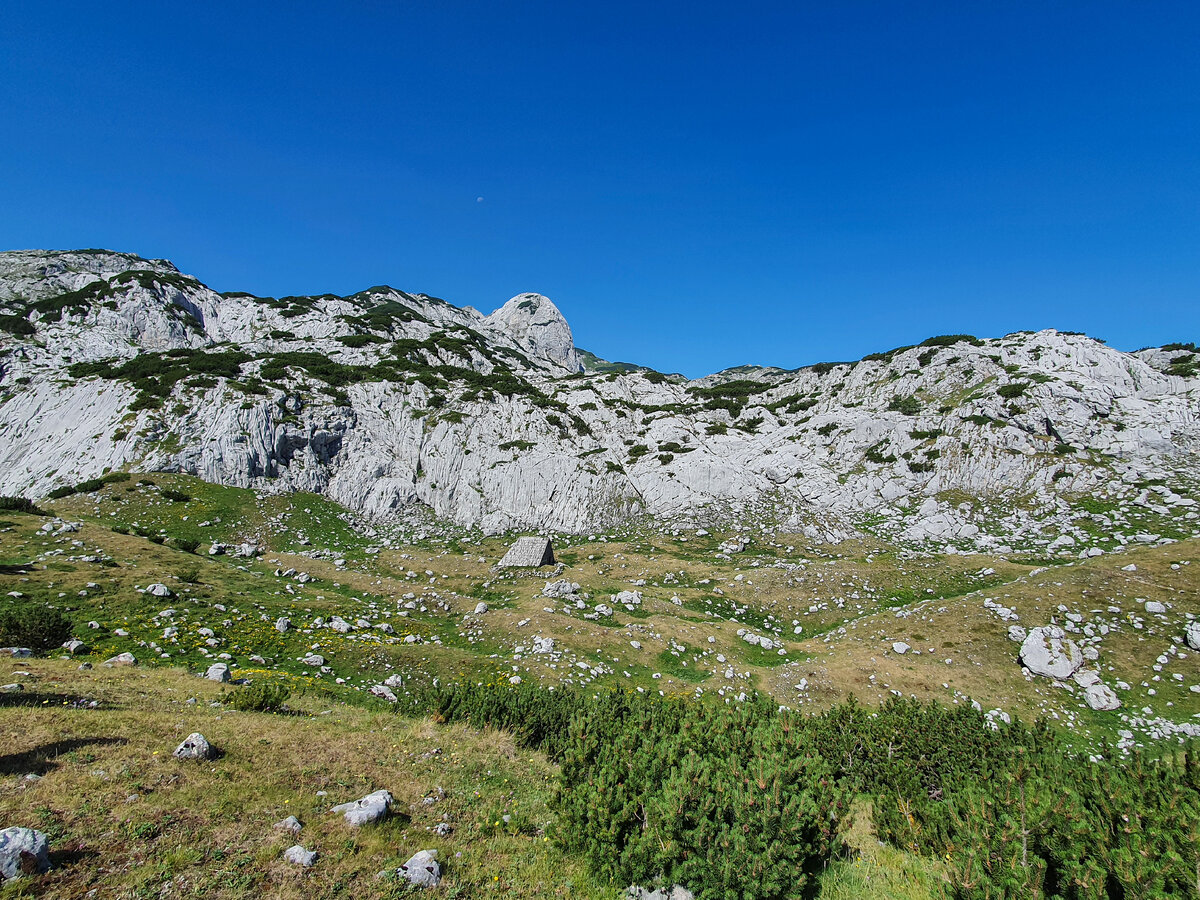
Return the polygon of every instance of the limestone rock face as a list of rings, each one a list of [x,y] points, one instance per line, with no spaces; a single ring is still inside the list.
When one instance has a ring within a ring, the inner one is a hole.
[[[113,470],[183,472],[217,483],[263,491],[316,491],[372,520],[395,520],[414,508],[487,532],[587,532],[648,515],[692,528],[714,521],[743,521],[758,511],[813,540],[840,542],[866,521],[879,537],[929,548],[1000,552],[1012,545],[1054,555],[1095,556],[1095,534],[1114,525],[1097,512],[1098,528],[1081,528],[1063,498],[1105,494],[1174,518],[1176,527],[1200,533],[1196,500],[1171,490],[1171,476],[1200,467],[1200,381],[1165,348],[1124,354],[1088,337],[1049,331],[894,350],[851,363],[791,370],[747,366],[692,381],[647,370],[599,371],[592,356],[585,373],[568,325],[554,303],[539,294],[518,294],[489,316],[424,295],[380,286],[348,297],[257,298],[247,294],[218,294],[168,263],[119,253],[27,251],[0,255],[0,494],[37,497]],[[170,396],[157,409],[120,366],[141,354],[181,367]],[[355,377],[325,384],[314,361],[343,367]],[[214,546],[209,553],[255,554],[258,548]],[[1016,491],[1031,498],[1017,511],[1004,501]],[[446,384],[433,387],[415,376],[432,371]],[[239,386],[255,380],[267,393],[249,393]]]
[[[559,310],[548,298],[536,293],[526,293],[515,296],[484,320],[486,325],[506,333],[512,337],[533,356],[561,367],[569,372],[579,372],[582,368],[576,353],[570,328]]]
[[[1068,679],[1084,663],[1084,657],[1077,644],[1067,637],[1061,628],[1052,625],[1036,627],[1030,630],[1021,646],[1020,659],[1023,665],[1035,674],[1062,680]]]

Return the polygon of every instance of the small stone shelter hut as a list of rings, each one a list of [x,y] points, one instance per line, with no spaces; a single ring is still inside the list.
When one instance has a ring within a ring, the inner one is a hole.
[[[520,537],[512,546],[498,564],[499,567],[538,567],[556,564],[551,541],[544,537]]]

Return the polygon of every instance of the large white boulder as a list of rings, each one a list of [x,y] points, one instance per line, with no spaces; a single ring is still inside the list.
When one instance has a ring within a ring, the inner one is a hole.
[[[45,834],[32,829],[21,827],[10,827],[0,831],[0,880],[14,879],[26,875],[46,872],[50,867],[48,839]]]
[[[1097,682],[1085,688],[1085,701],[1091,709],[1100,711],[1115,710],[1121,706],[1121,702],[1115,693],[1106,685],[1101,682]]]
[[[1186,634],[1186,639],[1188,646],[1195,650],[1200,650],[1200,620],[1194,620],[1188,624]]]
[[[1020,659],[1023,665],[1035,674],[1062,680],[1069,678],[1084,663],[1084,657],[1077,644],[1068,638],[1060,627],[1053,625],[1036,627],[1030,630],[1020,648]]]

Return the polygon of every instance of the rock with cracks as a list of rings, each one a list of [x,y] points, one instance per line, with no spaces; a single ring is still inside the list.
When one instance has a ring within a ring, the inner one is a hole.
[[[1051,625],[1032,628],[1022,643],[1020,653],[1020,662],[1034,674],[1062,680],[1069,678],[1084,663],[1084,657],[1076,643],[1066,637],[1064,631],[1058,626]]]

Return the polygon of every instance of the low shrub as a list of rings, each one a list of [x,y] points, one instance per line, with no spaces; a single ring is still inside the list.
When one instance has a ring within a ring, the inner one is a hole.
[[[230,708],[241,711],[272,712],[281,710],[291,691],[286,685],[268,682],[256,682],[227,691],[222,697],[222,701]]]
[[[177,579],[181,582],[189,584],[196,584],[200,582],[200,570],[198,566],[189,566],[178,570],[175,574]]]
[[[24,497],[6,496],[0,496],[0,511],[7,511],[27,513],[33,515],[44,516],[48,514],[39,508],[30,500]]]
[[[0,611],[0,646],[11,646],[26,647],[40,652],[57,648],[72,637],[73,623],[59,612],[45,607],[25,605]]]
[[[910,416],[914,416],[919,414],[921,410],[921,405],[919,400],[914,396],[901,397],[897,395],[892,398],[887,407],[888,411],[895,411]]]

